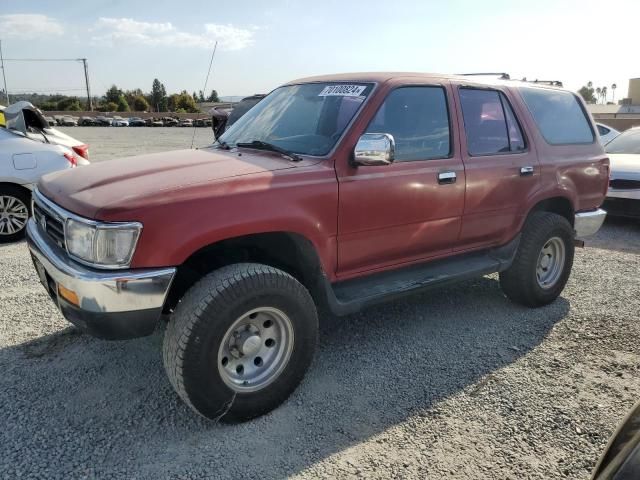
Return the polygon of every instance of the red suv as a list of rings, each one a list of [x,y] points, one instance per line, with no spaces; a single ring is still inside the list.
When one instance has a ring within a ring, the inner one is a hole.
[[[550,303],[562,292],[570,273],[577,239],[597,232],[606,214],[600,207],[607,189],[609,163],[581,99],[569,91],[514,81],[481,82],[468,77],[401,73],[368,73],[324,76],[294,81],[274,90],[228,129],[214,145],[203,149],[168,152],[95,164],[80,170],[49,175],[39,183],[28,228],[28,243],[41,281],[68,320],[95,336],[118,340],[151,334],[161,319],[168,319],[163,346],[166,371],[181,399],[204,417],[243,420],[271,411],[293,392],[312,360],[318,333],[318,309],[323,306],[339,316],[420,290],[496,272],[507,298],[532,308]]]

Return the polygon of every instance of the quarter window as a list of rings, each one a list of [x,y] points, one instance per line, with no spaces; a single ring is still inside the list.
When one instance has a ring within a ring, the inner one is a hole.
[[[468,154],[477,156],[484,155],[491,155],[523,151],[526,147],[522,131],[506,98],[502,93],[492,90],[460,88],[460,97],[467,141]]]
[[[519,90],[533,118],[545,140],[552,145],[593,143],[594,135],[587,119],[586,114],[575,95],[567,91],[526,87]]]
[[[448,108],[445,93],[443,87],[420,87],[402,87],[394,90],[389,94],[366,130],[367,133],[389,133],[395,138],[395,161],[410,161],[449,157],[451,150]]]

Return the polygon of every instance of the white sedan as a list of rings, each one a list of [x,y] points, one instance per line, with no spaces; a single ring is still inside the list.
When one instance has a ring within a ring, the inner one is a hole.
[[[610,161],[610,182],[604,208],[610,215],[640,218],[640,126],[623,132],[606,145],[605,150],[608,154]]]

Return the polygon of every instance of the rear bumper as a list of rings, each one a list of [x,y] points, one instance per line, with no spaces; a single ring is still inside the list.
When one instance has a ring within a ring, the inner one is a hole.
[[[606,217],[607,213],[604,209],[597,209],[593,211],[583,212],[579,212],[575,214],[574,224],[574,228],[576,232],[576,238],[582,238],[595,234],[601,227]]]
[[[81,265],[68,258],[64,251],[45,236],[32,218],[27,224],[27,243],[42,283],[66,319],[83,330],[97,337],[109,339],[124,339],[144,336],[153,332],[162,312],[163,305],[175,273],[176,268],[141,269],[118,271],[97,271]]]

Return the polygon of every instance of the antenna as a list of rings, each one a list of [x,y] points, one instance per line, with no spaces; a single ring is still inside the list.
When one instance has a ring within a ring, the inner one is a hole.
[[[217,45],[218,43],[216,40],[213,50],[210,61],[209,69],[208,70],[204,84],[203,90],[202,90],[204,95],[206,92],[208,81],[210,74],[214,57],[217,49]],[[194,123],[193,132],[191,146],[190,148],[193,149],[194,142],[195,140],[196,130],[195,121]]]

